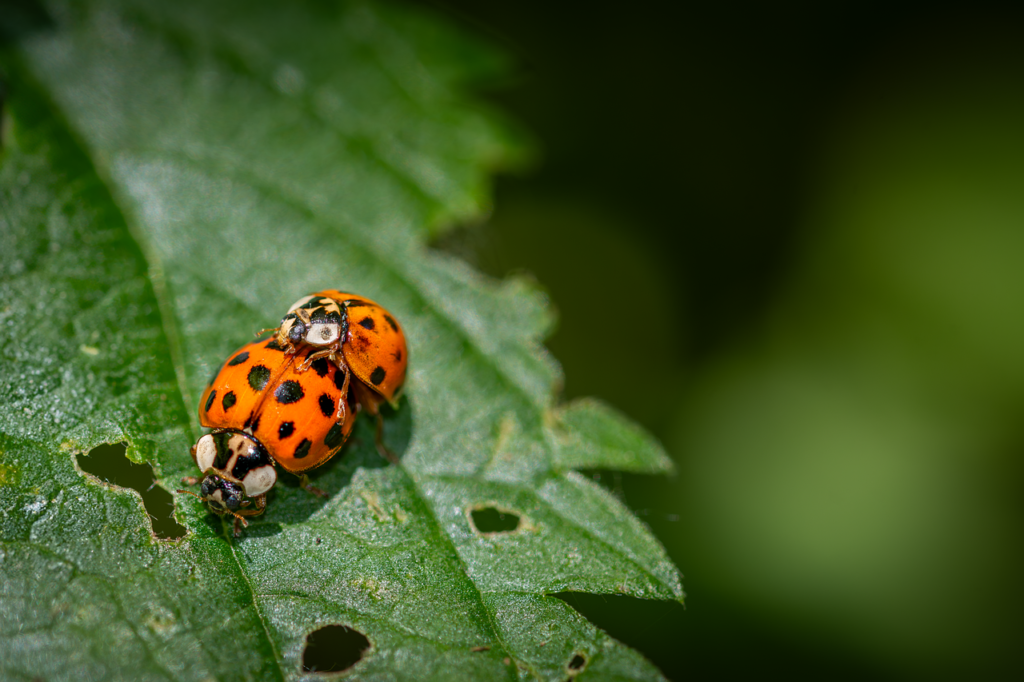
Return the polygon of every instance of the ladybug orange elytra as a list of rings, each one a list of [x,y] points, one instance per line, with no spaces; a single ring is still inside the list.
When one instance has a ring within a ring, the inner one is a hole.
[[[309,485],[304,472],[322,465],[341,450],[353,427],[357,409],[377,417],[377,449],[392,462],[398,461],[381,443],[382,421],[379,410],[384,401],[395,405],[405,378],[408,354],[404,335],[396,320],[383,308],[365,297],[329,290],[301,298],[286,314],[280,326],[271,339],[250,343],[232,354],[202,394],[199,406],[200,424],[214,430],[200,438],[190,453],[203,475],[200,498],[207,502],[212,512],[234,515],[236,536],[246,517],[262,514],[266,505],[266,494],[277,481],[275,463],[291,473],[302,474],[302,486],[316,494],[324,494]],[[199,479],[185,479],[194,485]]]

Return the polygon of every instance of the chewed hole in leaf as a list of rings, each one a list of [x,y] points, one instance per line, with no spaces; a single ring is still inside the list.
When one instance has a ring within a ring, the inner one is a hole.
[[[510,533],[519,530],[521,523],[520,516],[509,510],[501,509],[491,505],[472,508],[469,515],[473,528],[477,533],[484,534]]]
[[[350,668],[362,659],[370,645],[368,638],[359,631],[344,625],[328,625],[309,634],[303,654],[303,672],[326,673],[342,672]]]
[[[129,460],[126,455],[126,443],[100,445],[93,449],[86,455],[77,455],[77,461],[81,470],[115,486],[136,490],[141,495],[145,509],[150,516],[153,533],[160,539],[174,539],[182,537],[186,534],[186,529],[176,522],[173,516],[174,506],[171,494],[156,484],[152,468],[149,464],[137,464]]]
[[[572,672],[579,672],[585,667],[587,660],[585,656],[581,653],[576,653],[569,663],[567,668]]]
[[[685,612],[680,603],[637,598],[621,594],[613,595],[576,592],[561,592],[550,595],[563,601],[579,614],[617,640],[641,652],[663,669],[672,667],[672,661],[664,656],[665,652],[673,650],[671,644],[674,640],[672,634],[686,628],[682,617]]]

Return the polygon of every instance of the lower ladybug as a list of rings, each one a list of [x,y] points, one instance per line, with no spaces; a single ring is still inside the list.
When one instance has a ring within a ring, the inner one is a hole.
[[[277,481],[276,463],[289,472],[301,474],[303,487],[316,494],[324,494],[309,484],[305,472],[323,464],[340,451],[351,431],[356,417],[344,373],[324,358],[314,360],[306,371],[297,370],[307,354],[289,354],[272,339],[249,344],[232,354],[202,395],[199,407],[200,425],[214,430],[200,438],[191,451],[194,461],[203,474],[199,497],[207,502],[212,512],[235,516],[235,534],[247,523],[245,517],[262,514],[266,505],[266,494]],[[199,479],[185,479],[193,485]]]

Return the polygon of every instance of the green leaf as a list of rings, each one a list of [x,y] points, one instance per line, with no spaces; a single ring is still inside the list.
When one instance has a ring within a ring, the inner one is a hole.
[[[301,679],[306,636],[326,625],[342,624],[364,633],[372,644],[350,675],[410,679],[566,678],[582,671],[596,678],[661,679],[652,665],[587,622],[551,593],[579,591],[682,600],[680,576],[655,538],[619,501],[573,469],[602,467],[665,472],[669,462],[656,444],[609,409],[588,401],[558,409],[552,402],[560,371],[538,343],[552,321],[544,296],[526,281],[492,282],[424,245],[432,232],[487,211],[489,172],[524,159],[522,140],[499,116],[466,99],[459,88],[497,73],[504,58],[432,18],[402,7],[356,3],[340,6],[126,1],[49,3],[52,26],[22,37],[5,57],[8,97],[0,172],[0,358],[0,672],[12,679]],[[304,294],[327,286],[356,291],[382,302],[404,323],[412,356],[405,400],[386,419],[386,441],[401,457],[401,466],[388,466],[375,452],[372,426],[360,421],[348,447],[313,478],[330,499],[315,499],[285,475],[241,539],[192,497],[176,495],[176,518],[188,531],[179,541],[157,538],[138,494],[84,473],[76,457],[104,443],[127,443],[129,459],[153,465],[158,485],[172,491],[195,470],[187,450],[200,433],[195,406],[203,386],[225,358]],[[519,518],[515,531],[478,531],[472,513],[490,507]]]

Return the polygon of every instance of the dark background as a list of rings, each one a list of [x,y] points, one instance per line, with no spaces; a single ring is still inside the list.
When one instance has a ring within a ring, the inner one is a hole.
[[[495,211],[486,224],[456,231],[438,243],[497,277],[526,270],[546,286],[561,317],[548,345],[566,370],[564,397],[599,396],[653,431],[680,468],[672,480],[594,473],[651,525],[685,575],[687,607],[615,597],[565,595],[577,609],[654,661],[672,679],[947,679],[1009,677],[1021,652],[1022,410],[1024,406],[1024,98],[1024,16],[1002,4],[856,2],[591,4],[433,0],[425,4],[504,47],[518,60],[514,78],[486,88],[485,97],[536,135],[541,153],[531,172],[497,179]]]

